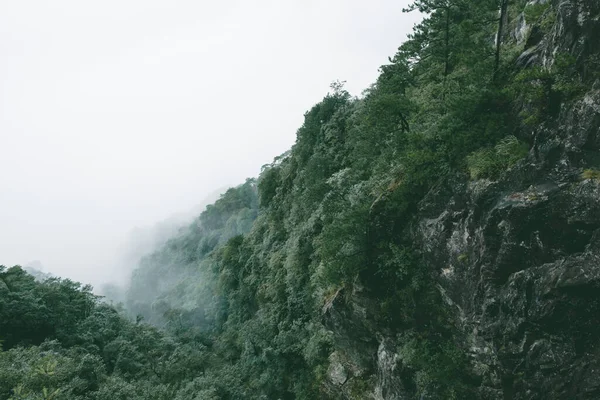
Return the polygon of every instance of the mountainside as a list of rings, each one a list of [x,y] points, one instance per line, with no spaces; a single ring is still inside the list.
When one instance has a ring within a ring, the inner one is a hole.
[[[209,273],[211,252],[225,243],[233,237],[247,233],[250,229],[258,213],[258,199],[255,179],[248,179],[245,184],[228,190],[213,204],[209,205],[192,224],[167,241],[159,250],[141,259],[137,269],[133,272],[125,303],[130,314],[134,316],[138,315],[154,325],[163,326],[169,322],[167,316],[182,312],[203,316],[203,309],[213,303],[211,290],[213,274]]]
[[[308,112],[292,149],[264,168],[260,176],[226,192],[191,225],[151,255],[144,258],[133,275],[123,315],[71,282],[54,279],[39,283],[18,268],[0,269],[0,334],[5,351],[0,353],[0,399],[399,399],[600,399],[600,164],[600,4],[595,0],[480,0],[417,0],[411,7],[427,15],[361,98],[352,98],[337,81],[329,94]]]

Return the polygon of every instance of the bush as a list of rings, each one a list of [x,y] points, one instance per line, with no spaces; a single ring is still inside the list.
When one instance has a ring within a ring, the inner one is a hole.
[[[494,148],[487,148],[478,150],[467,157],[467,167],[472,179],[491,178],[495,178],[504,170],[511,167],[527,155],[528,147],[525,143],[521,142],[514,136],[508,136],[500,141]]]
[[[526,156],[528,152],[528,148],[527,144],[519,141],[516,137],[511,135],[501,140],[495,147],[495,151],[501,162],[505,168],[509,168],[515,165],[518,161],[522,159]]]
[[[545,4],[539,3],[536,4],[531,4],[526,7],[524,11],[526,21],[529,23],[536,24],[541,28],[543,32],[548,32],[556,20],[556,13],[551,11],[549,2]]]
[[[467,157],[467,163],[469,172],[472,179],[477,179],[495,176],[501,168],[498,162],[498,159],[493,149],[482,149],[473,153]]]
[[[590,180],[600,181],[600,171],[596,169],[587,169],[585,170],[584,170],[581,176],[583,180],[592,179]]]

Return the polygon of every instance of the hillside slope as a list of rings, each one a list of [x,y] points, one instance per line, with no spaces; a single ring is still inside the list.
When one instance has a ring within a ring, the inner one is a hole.
[[[135,324],[114,315],[111,329],[96,329],[107,324],[107,306],[95,303],[94,313],[79,310],[74,324],[75,340],[67,340],[62,330],[47,330],[32,341],[19,343],[12,333],[9,349],[0,355],[5,367],[19,357],[22,370],[34,371],[40,355],[71,361],[70,373],[46,375],[45,380],[0,374],[0,383],[43,395],[43,388],[61,388],[63,398],[104,399],[111,391],[124,398],[185,399],[599,399],[600,383],[597,377],[600,298],[600,46],[600,4],[594,0],[513,1],[417,0],[411,8],[428,14],[361,98],[352,98],[338,81],[323,100],[306,113],[294,147],[265,168],[259,177],[229,191],[205,211],[190,228],[142,261],[132,278],[127,312],[140,316]],[[96,368],[93,382],[79,390],[74,380],[85,361]],[[44,291],[28,281],[18,299],[25,304]],[[145,320],[162,328],[161,332],[141,322]]]
[[[597,315],[595,239],[598,227],[598,146],[599,8],[594,1],[540,2],[500,2],[415,2],[414,7],[431,14],[382,70],[382,75],[362,99],[351,99],[339,83],[326,98],[307,113],[294,148],[263,172],[258,182],[262,210],[251,231],[214,253],[215,295],[223,299],[220,314],[216,318],[216,342],[236,369],[242,387],[236,396],[296,397],[395,398],[597,398],[594,374]],[[503,44],[495,49],[489,39],[500,31]],[[494,17],[501,10],[502,24]]]

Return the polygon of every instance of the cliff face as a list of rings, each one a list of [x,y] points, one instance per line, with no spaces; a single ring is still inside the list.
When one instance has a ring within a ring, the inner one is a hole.
[[[600,399],[600,211],[600,143],[600,80],[595,68],[600,52],[600,3],[592,0],[563,0],[552,2],[546,13],[555,13],[550,28],[544,33],[520,14],[511,36],[527,43],[517,62],[521,68],[536,66],[551,68],[560,55],[570,54],[585,83],[585,93],[575,101],[562,103],[554,118],[534,127],[521,127],[519,135],[532,144],[529,154],[498,179],[469,181],[459,175],[433,188],[418,205],[418,221],[411,229],[412,240],[421,249],[424,262],[435,274],[438,289],[455,320],[461,343],[457,343],[468,355],[478,399]],[[331,354],[326,389],[329,393],[342,393],[345,398],[358,398],[356,386],[361,386],[363,398],[386,399],[412,398],[403,375],[408,367],[402,349],[403,331],[381,327],[371,316],[375,307],[372,293],[356,287],[352,293],[338,292],[323,308],[323,323],[334,333],[335,351]]]

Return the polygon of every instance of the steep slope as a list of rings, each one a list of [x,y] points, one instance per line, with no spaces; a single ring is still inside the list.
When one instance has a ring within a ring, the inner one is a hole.
[[[595,399],[600,397],[600,381],[596,373],[599,361],[600,315],[599,267],[600,199],[600,84],[598,72],[598,57],[600,50],[600,3],[592,1],[560,1],[551,4],[553,23],[544,34],[535,39],[535,27],[519,60],[518,65],[540,65],[548,71],[568,57],[572,60],[572,74],[579,76],[583,85],[573,97],[556,105],[554,111],[539,124],[521,132],[533,145],[526,159],[493,181],[485,180],[468,183],[452,180],[431,191],[421,204],[419,225],[415,237],[425,251],[427,262],[440,272],[438,282],[449,306],[459,318],[469,354],[481,380],[480,398],[529,399]]]
[[[230,387],[232,398],[406,398],[594,398],[598,396],[594,375],[597,299],[594,294],[596,270],[597,189],[598,75],[598,5],[594,2],[510,3],[505,14],[501,65],[496,65],[489,39],[499,26],[480,24],[496,12],[494,3],[447,2],[417,2],[416,6],[431,14],[402,48],[363,99],[351,99],[340,85],[308,113],[293,150],[264,171],[258,182],[262,211],[249,235],[233,240],[215,254],[216,293],[223,301],[216,328],[215,347],[234,366],[240,387]]]
[[[474,389],[472,396],[483,399],[595,399],[600,397],[599,381],[597,377],[600,293],[598,286],[600,185],[600,84],[598,72],[600,4],[592,1],[559,1],[548,4],[530,2],[528,8],[514,20],[514,40],[524,40],[524,48],[516,60],[513,104],[521,120],[513,134],[532,145],[528,155],[511,168],[487,179],[466,180],[459,174],[451,173],[433,185],[419,203],[409,235],[421,258],[422,267],[432,272],[437,289],[443,298],[445,310],[453,315],[456,344],[467,357],[468,385]],[[325,309],[325,319],[342,342],[348,342],[333,359],[329,380],[334,389],[340,390],[369,369],[374,384],[374,398],[396,399],[411,398],[411,374],[415,372],[417,390],[426,398],[438,398],[440,378],[427,371],[424,384],[419,382],[423,370],[418,358],[426,358],[428,350],[415,344],[404,329],[390,331],[372,320],[364,310],[374,310],[371,293],[354,289],[349,301],[333,299]],[[477,178],[482,164],[496,168],[494,160],[480,160],[494,153],[478,152],[469,157],[471,175]],[[434,357],[435,368],[443,371],[449,363]],[[369,338],[369,356],[356,351]],[[519,39],[522,31],[530,33]]]
[[[165,329],[161,333],[141,321],[128,322],[80,290],[93,308],[75,312],[70,326],[76,333],[73,340],[55,332],[63,321],[50,319],[48,330],[37,334],[33,318],[0,335],[12,341],[0,359],[6,370],[0,381],[33,393],[60,387],[65,398],[104,399],[116,392],[122,398],[191,399],[599,399],[598,338],[600,231],[600,34],[600,4],[594,0],[512,1],[418,0],[410,7],[428,14],[361,98],[352,98],[338,81],[323,100],[307,112],[293,149],[265,167],[259,178],[231,190],[205,211],[193,225],[144,260],[132,276],[127,311]],[[21,284],[0,286],[2,293],[13,290],[15,304],[41,312],[47,306],[44,285],[24,277],[18,268],[1,272],[3,277],[18,276]],[[35,368],[59,360],[66,365],[60,374],[37,373]],[[34,325],[35,342],[17,342],[14,331]],[[88,364],[95,367],[85,385],[75,378]]]
[[[170,239],[157,251],[142,258],[138,267],[133,273],[126,301],[127,309],[134,315],[139,315],[154,325],[163,326],[167,321],[165,314],[178,315],[183,311],[203,317],[202,309],[210,300],[202,291],[211,285],[203,280],[212,278],[202,271],[207,268],[201,264],[213,250],[231,238],[248,232],[258,212],[258,200],[255,180],[250,179],[242,185],[228,190],[213,204],[208,205],[192,223]]]

